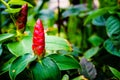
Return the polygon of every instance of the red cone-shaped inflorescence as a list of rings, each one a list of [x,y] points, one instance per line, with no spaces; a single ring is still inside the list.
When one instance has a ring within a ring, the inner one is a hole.
[[[25,27],[27,20],[28,7],[28,6],[29,5],[25,4],[22,6],[17,18],[16,23],[17,30],[19,30],[23,32],[25,29]]]
[[[41,20],[39,19],[38,19],[35,25],[33,35],[33,41],[32,50],[33,50],[35,55],[42,56],[44,54],[45,46],[45,38],[43,25]]]

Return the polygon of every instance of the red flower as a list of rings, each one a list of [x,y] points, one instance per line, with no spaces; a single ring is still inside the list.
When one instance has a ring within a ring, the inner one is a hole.
[[[21,30],[23,32],[25,30],[25,26],[27,21],[27,18],[28,6],[29,5],[25,4],[21,7],[21,9],[17,18],[16,22],[17,30]]]
[[[32,50],[35,52],[33,53],[39,56],[42,56],[44,54],[45,46],[45,38],[43,25],[41,20],[39,19],[38,19],[35,25],[33,35],[33,41]]]

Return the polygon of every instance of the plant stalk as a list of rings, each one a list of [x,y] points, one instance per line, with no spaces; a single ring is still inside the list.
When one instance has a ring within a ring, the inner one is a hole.
[[[4,0],[0,0],[6,7],[8,9],[10,9],[10,6],[8,5],[9,4],[4,1]],[[10,15],[11,19],[12,19],[14,24],[15,24],[15,19],[12,15],[11,13]]]

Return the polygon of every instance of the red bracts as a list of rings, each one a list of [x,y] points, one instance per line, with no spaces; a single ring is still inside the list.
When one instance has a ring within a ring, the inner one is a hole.
[[[32,50],[33,50],[35,55],[42,56],[44,54],[45,46],[45,41],[44,28],[41,20],[39,19],[38,19],[35,25],[33,35],[33,41]]]
[[[17,18],[16,23],[17,30],[19,30],[23,32],[25,29],[25,27],[27,20],[28,7],[28,5],[26,4],[24,4],[21,9],[19,13]]]

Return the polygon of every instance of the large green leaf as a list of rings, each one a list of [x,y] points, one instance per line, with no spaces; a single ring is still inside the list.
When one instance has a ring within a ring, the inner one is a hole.
[[[28,37],[24,37],[21,41],[18,42],[8,43],[7,46],[10,52],[16,56],[24,55],[26,53],[32,53],[32,43],[31,45],[32,41],[32,37],[30,36],[26,36]]]
[[[69,56],[65,55],[53,54],[48,56],[50,57],[55,61],[58,66],[60,70],[67,70],[72,69],[76,69],[80,68],[80,66],[78,62],[73,58]]]
[[[32,36],[28,36],[24,37],[21,41],[17,42],[9,43],[7,46],[10,52],[15,55],[18,56],[22,55],[26,53],[32,53]],[[70,52],[71,48],[71,47],[69,43],[64,39],[59,37],[53,36],[46,36],[45,39],[45,44],[46,42],[45,46],[46,50],[69,50]]]
[[[113,16],[111,16],[107,19],[106,24],[106,30],[108,35],[112,41],[115,46],[119,46],[120,49],[120,20],[117,18]]]
[[[27,3],[29,7],[33,7],[31,4],[23,0],[11,0],[7,3],[9,4],[16,5],[23,5]]]
[[[109,8],[107,7],[99,9],[98,9],[90,13],[90,14],[86,19],[84,23],[84,25],[85,25],[93,19],[106,13],[107,13]]]
[[[10,67],[9,74],[11,79],[14,80],[15,80],[16,76],[25,69],[28,64],[35,59],[35,57],[29,53],[26,54],[22,56],[17,57],[12,63]]]
[[[119,57],[120,57],[120,49],[118,49],[115,47],[110,39],[109,39],[105,41],[104,44],[105,49],[110,53],[110,54],[115,55]]]
[[[54,61],[48,57],[46,57],[42,59],[38,62],[35,62],[29,66],[32,68],[30,69],[32,73],[33,77],[33,80],[61,80],[60,73],[60,71],[58,67]]]
[[[22,9],[20,8],[8,8],[10,9],[5,9],[6,12],[11,13],[16,13],[20,11]]]
[[[93,19],[99,16],[101,16],[105,14],[111,10],[113,10],[117,8],[115,7],[103,7],[105,8],[98,9],[94,11],[92,11],[86,19],[85,18],[84,25],[85,25]]]
[[[76,5],[68,8],[68,10],[64,11],[62,14],[62,16],[65,17],[63,18],[68,17],[72,15],[76,15],[81,14],[79,13],[87,10],[87,8],[85,6],[80,4],[81,5]]]
[[[6,40],[8,40],[16,35],[8,33],[6,33],[4,34],[0,34],[0,43]]]
[[[84,53],[84,57],[87,59],[91,58],[92,57],[96,54],[97,54],[98,50],[99,52],[99,47],[94,47],[89,49]]]
[[[115,18],[117,17],[111,16],[107,19],[106,23],[106,27],[107,33],[109,37],[113,37],[114,34],[119,34],[120,36],[120,23],[119,19]]]
[[[45,45],[46,50],[71,50],[71,46],[70,45],[67,41],[67,40],[64,39],[59,37],[53,36],[46,36],[45,39],[46,37],[45,41],[46,39],[46,47]]]
[[[109,68],[116,78],[117,77],[119,80],[120,78],[120,71],[118,71],[118,70],[114,68],[109,66]]]

